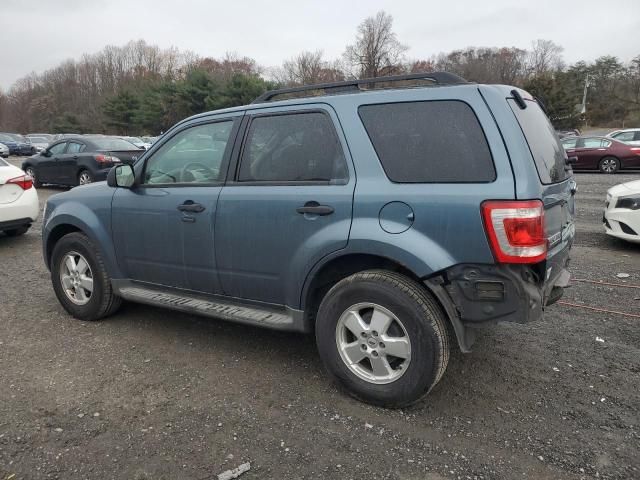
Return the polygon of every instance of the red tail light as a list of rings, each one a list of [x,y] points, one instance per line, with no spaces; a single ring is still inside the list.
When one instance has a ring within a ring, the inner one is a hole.
[[[481,207],[485,228],[494,256],[499,263],[536,263],[545,259],[547,254],[547,243],[544,224],[544,205],[539,199],[530,201],[485,201]]]
[[[33,187],[33,181],[31,177],[27,175],[17,177],[13,178],[6,181],[6,184],[14,184],[20,186],[23,190],[27,190]]]
[[[98,154],[96,155],[95,156],[95,160],[101,165],[113,163],[119,163],[120,159],[117,157],[109,155]]]

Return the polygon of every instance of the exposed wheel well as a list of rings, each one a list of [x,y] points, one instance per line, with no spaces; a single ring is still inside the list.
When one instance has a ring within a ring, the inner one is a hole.
[[[315,317],[322,299],[332,286],[341,280],[351,275],[365,270],[376,269],[380,269],[392,271],[400,273],[419,282],[419,278],[412,272],[400,264],[387,258],[374,255],[362,254],[351,254],[346,256],[338,257],[326,263],[314,276],[306,291],[305,297],[303,299],[303,308],[306,313],[307,319],[312,325],[315,321]]]
[[[50,266],[51,254],[55,245],[61,238],[70,233],[77,232],[82,232],[79,228],[69,224],[63,224],[55,227],[47,238],[46,249],[45,253],[47,266]]]

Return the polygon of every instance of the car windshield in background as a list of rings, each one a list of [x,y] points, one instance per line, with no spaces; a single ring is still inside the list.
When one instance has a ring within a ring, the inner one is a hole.
[[[48,143],[48,141],[46,138],[42,137],[28,137],[31,143]]]
[[[11,137],[8,135],[4,134],[0,134],[0,142],[15,142],[15,140]]]
[[[558,183],[565,180],[569,174],[566,168],[566,154],[549,120],[536,101],[530,100],[525,100],[527,108],[521,109],[513,98],[509,98],[508,101],[511,108],[516,117],[527,142],[537,168],[540,179],[544,184]]]
[[[99,150],[112,150],[116,151],[137,150],[138,148],[132,143],[126,140],[118,138],[112,138],[106,137],[102,138],[98,137],[94,137],[96,138],[91,138],[91,142],[96,145]]]
[[[13,138],[16,141],[26,143],[26,141],[24,137],[22,135],[18,134],[9,134],[9,136]]]

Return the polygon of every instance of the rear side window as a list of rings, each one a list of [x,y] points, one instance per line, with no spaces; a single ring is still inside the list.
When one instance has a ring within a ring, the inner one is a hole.
[[[496,179],[495,168],[487,141],[477,118],[472,109],[463,101],[429,101],[366,105],[359,107],[359,114],[388,178],[395,183],[475,183],[490,182]]]
[[[568,177],[569,173],[566,168],[566,154],[549,120],[536,101],[530,100],[525,100],[527,108],[521,109],[511,97],[508,102],[519,124],[528,144],[529,149],[534,159],[540,180],[544,184],[558,183],[563,181]]]

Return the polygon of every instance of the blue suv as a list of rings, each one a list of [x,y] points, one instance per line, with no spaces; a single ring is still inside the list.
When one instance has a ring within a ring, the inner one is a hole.
[[[559,299],[568,283],[569,250],[574,237],[574,189],[570,163],[540,103],[523,90],[508,86],[471,84],[452,74],[440,72],[308,86],[269,92],[245,106],[196,115],[175,125],[134,164],[114,166],[106,181],[80,187],[49,198],[44,216],[43,237],[44,256],[58,300],[71,315],[83,320],[97,320],[112,314],[126,300],[275,329],[315,333],[319,353],[330,375],[353,396],[378,405],[396,407],[413,403],[437,384],[447,367],[451,337],[463,352],[470,351],[477,328],[504,322],[527,322],[540,319],[546,307]]]

